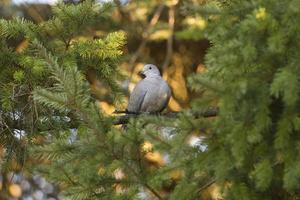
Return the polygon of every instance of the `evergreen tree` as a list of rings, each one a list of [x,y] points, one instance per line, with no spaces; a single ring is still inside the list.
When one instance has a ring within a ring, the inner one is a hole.
[[[207,72],[202,75],[195,75],[190,78],[191,85],[196,89],[207,88],[208,91],[213,92],[218,101],[220,112],[210,131],[208,142],[208,150],[205,154],[205,161],[201,166],[211,172],[219,184],[224,185],[225,199],[292,199],[299,198],[299,138],[299,58],[299,35],[300,1],[251,0],[253,1],[231,1],[227,4],[220,7],[213,6],[209,8],[198,7],[188,8],[189,13],[209,17],[207,35],[213,46],[206,55]],[[196,104],[195,109],[199,109],[200,104]]]
[[[64,138],[65,143],[70,135],[70,129],[79,129],[79,122],[83,116],[76,109],[87,108],[85,116],[89,118],[98,113],[90,111],[99,107],[90,107],[91,103],[96,106],[95,98],[89,96],[90,87],[86,81],[88,73],[92,71],[110,93],[107,97],[116,102],[119,98],[121,89],[117,83],[122,77],[117,66],[122,53],[121,49],[125,40],[125,35],[121,32],[115,32],[97,39],[87,31],[99,21],[106,19],[112,9],[111,4],[96,3],[92,1],[86,1],[76,5],[60,3],[53,8],[54,17],[47,21],[37,24],[18,18],[8,20],[0,19],[1,41],[0,65],[1,95],[1,121],[0,125],[1,131],[1,172],[5,173],[9,169],[16,171],[24,169],[25,159],[29,168],[38,163],[36,156],[29,154],[28,148],[36,145],[49,143],[59,145],[54,141]],[[39,87],[52,88],[50,92],[42,89],[37,91],[38,100],[42,101],[47,99],[49,106],[47,107],[37,103],[34,99],[33,90]],[[97,130],[101,130],[110,125],[109,118],[97,125]],[[82,108],[63,108],[69,105],[76,105]],[[16,46],[16,41],[22,41],[20,45]],[[84,41],[79,37],[85,36]]]

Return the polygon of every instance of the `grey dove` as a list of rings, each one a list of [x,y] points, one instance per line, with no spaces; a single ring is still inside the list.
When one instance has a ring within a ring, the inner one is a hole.
[[[143,79],[137,83],[130,96],[128,105],[127,110],[128,112],[139,113],[141,112],[156,113],[163,111],[167,107],[171,94],[170,88],[166,82],[162,77],[158,69],[155,65],[151,64],[146,64],[143,69],[139,74],[145,79]]]

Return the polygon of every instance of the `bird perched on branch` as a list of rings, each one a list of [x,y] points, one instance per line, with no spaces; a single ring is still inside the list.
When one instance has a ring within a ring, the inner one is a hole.
[[[167,106],[171,95],[171,91],[166,81],[162,79],[160,72],[156,66],[152,64],[147,64],[142,68],[144,69],[138,73],[143,79],[138,82],[130,96],[127,111],[133,113],[140,113],[144,112],[149,113],[158,113],[163,111]]]

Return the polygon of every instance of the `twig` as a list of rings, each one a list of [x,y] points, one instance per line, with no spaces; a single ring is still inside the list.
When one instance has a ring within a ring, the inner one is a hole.
[[[116,118],[118,119],[114,122],[114,125],[128,124],[130,118],[137,118],[141,115],[156,116],[161,116],[169,118],[174,118],[178,117],[179,114],[181,114],[181,112],[173,112],[161,114],[153,113],[137,113],[126,111],[118,111],[118,110],[113,113],[123,113],[127,115],[123,115]],[[213,117],[217,116],[219,112],[219,108],[217,107],[212,107],[214,108],[209,108],[205,110],[201,111],[197,111],[191,112],[192,116],[197,119],[198,118],[202,117],[206,118]]]
[[[163,199],[158,192],[149,185],[143,181],[143,180],[135,170],[125,161],[121,159],[120,161],[126,166],[128,170],[130,170],[133,175],[137,178],[139,183],[145,187],[155,196],[160,200],[164,200]],[[119,158],[113,153],[113,155],[112,156],[117,159]]]
[[[112,113],[115,114],[134,114],[139,115],[137,114],[142,114],[142,113],[127,111],[129,110],[123,110],[125,111],[120,110],[116,110]]]
[[[152,29],[158,21],[159,18],[163,10],[164,6],[164,4],[161,4],[157,9],[154,14],[146,30],[143,34],[143,39],[137,50],[131,58],[129,62],[130,72],[129,82],[131,81],[133,73],[135,69],[134,64],[138,58],[146,44],[148,40]]]
[[[69,175],[63,167],[61,167],[61,169],[63,173],[70,183],[74,185],[78,185],[83,186],[81,183],[77,182],[74,181]]]
[[[197,194],[198,193],[210,186],[217,181],[215,180],[217,179],[213,179],[211,180],[197,190]]]
[[[152,187],[145,183],[144,182],[144,186],[151,192],[160,200],[164,199],[159,195],[159,193],[155,191]]]

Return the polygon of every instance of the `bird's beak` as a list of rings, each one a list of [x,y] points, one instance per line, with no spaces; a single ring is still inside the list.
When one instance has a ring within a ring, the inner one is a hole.
[[[143,71],[139,71],[138,74],[143,80],[145,77],[146,77]]]

